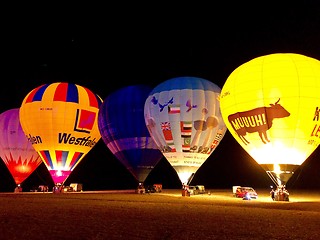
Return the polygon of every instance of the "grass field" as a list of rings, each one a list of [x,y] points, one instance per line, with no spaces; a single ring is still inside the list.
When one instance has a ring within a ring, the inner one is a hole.
[[[142,194],[135,194],[133,190],[123,191],[108,191],[54,194],[37,192],[23,193],[0,193],[0,239],[20,240],[35,239],[47,240],[56,239],[60,240],[67,239],[125,239],[129,240],[134,239],[316,239],[320,239],[320,192],[313,191],[305,192],[296,190],[290,192],[290,202],[273,202],[266,190],[257,190],[260,198],[253,200],[243,200],[232,196],[232,190],[210,190],[210,194],[197,195],[189,197],[183,197],[180,190],[168,190],[164,189],[162,193]]]

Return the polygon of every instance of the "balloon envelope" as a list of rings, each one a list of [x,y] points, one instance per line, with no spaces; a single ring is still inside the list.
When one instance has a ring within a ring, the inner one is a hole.
[[[102,101],[100,97],[88,89],[84,87],[74,84],[61,82],[42,85],[30,91],[24,99],[20,108],[20,119],[22,127],[28,139],[32,142],[33,146],[39,154],[47,167],[55,184],[63,184],[72,171],[79,163],[83,158],[95,145],[101,137],[98,128],[97,120],[99,107]]]
[[[34,170],[42,163],[42,160],[37,152],[36,152],[31,143],[26,137],[22,129],[19,118],[19,108],[15,108],[6,111],[0,114],[0,156],[4,162],[12,176],[16,184],[20,184],[29,177]]]
[[[145,120],[151,135],[171,165],[176,171],[182,184],[189,184],[193,176],[200,167],[212,153],[218,145],[226,132],[226,128],[220,112],[220,107],[219,98],[221,90],[217,85],[205,79],[194,77],[178,77],[167,80],[155,87],[149,95],[146,101],[144,110]]]
[[[109,95],[100,107],[98,122],[99,129],[103,140],[106,145],[115,156],[131,173],[139,183],[143,183],[152,170],[163,156],[150,135],[144,121],[144,104],[147,97],[152,88],[144,85],[135,85],[122,88]]]
[[[284,185],[290,178],[294,172],[318,146],[320,141],[319,113],[320,87],[320,62],[312,58],[298,54],[288,53],[277,53],[256,58],[240,66],[232,72],[223,86],[221,94],[221,109],[224,120],[231,134],[253,159],[265,169],[270,178],[278,185]]]

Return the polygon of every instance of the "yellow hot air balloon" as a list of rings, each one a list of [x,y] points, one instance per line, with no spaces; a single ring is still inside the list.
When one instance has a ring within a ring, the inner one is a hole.
[[[20,108],[20,120],[23,131],[43,160],[49,171],[55,184],[63,184],[73,170],[83,158],[95,145],[101,137],[98,127],[97,121],[99,108],[102,102],[101,98],[88,89],[79,85],[63,82],[56,82],[58,83],[45,84],[38,87],[29,92],[24,99]]]
[[[319,120],[320,102],[320,61],[303,55],[291,53],[277,53],[258,57],[240,66],[231,73],[222,88],[220,101],[222,116],[229,131],[238,142],[258,164],[260,164],[277,186],[284,186],[298,167],[307,159],[320,143],[320,124]]]

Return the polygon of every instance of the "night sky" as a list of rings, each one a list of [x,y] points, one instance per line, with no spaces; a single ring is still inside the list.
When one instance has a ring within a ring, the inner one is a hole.
[[[0,112],[19,107],[26,94],[40,84],[56,82],[71,82],[88,88],[104,99],[115,90],[128,85],[147,84],[153,87],[168,79],[181,76],[194,76],[210,80],[222,88],[224,83],[233,70],[242,64],[256,57],[274,53],[298,53],[320,60],[320,9],[318,4],[302,4],[282,7],[278,5],[272,6],[240,8],[228,5],[227,7],[204,6],[200,9],[189,6],[188,10],[165,8],[145,8],[150,10],[133,11],[130,7],[87,12],[72,9],[61,13],[49,14],[45,11],[38,11],[36,15],[28,13],[11,15],[11,21],[1,29],[1,40],[0,64],[2,84],[0,91],[1,106]],[[202,184],[209,188],[229,188],[233,185],[248,185],[258,188],[269,188],[272,182],[264,171],[241,147],[228,131],[219,146],[197,172],[191,184]],[[137,183],[133,177],[112,154],[101,139],[95,147],[86,155],[67,180],[66,184],[73,182],[83,183],[85,190],[116,189],[134,188]],[[287,184],[287,188],[309,188],[320,189],[320,151],[318,148],[299,168]],[[181,184],[176,174],[164,157],[147,178],[146,184],[162,183],[165,188],[180,188]],[[54,185],[43,163],[22,185],[27,189],[41,184]],[[11,191],[16,185],[2,161],[0,167],[0,191]]]

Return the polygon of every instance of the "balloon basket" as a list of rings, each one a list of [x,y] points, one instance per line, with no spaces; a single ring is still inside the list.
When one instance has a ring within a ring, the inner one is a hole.
[[[289,201],[289,192],[283,187],[278,187],[276,191],[274,193],[274,201]]]
[[[136,193],[139,194],[145,194],[146,192],[146,191],[143,185],[138,185],[140,186],[136,189]]]
[[[59,194],[64,192],[64,186],[59,184],[57,184],[53,187],[53,191],[51,191],[55,194]]]
[[[190,197],[190,192],[187,190],[183,189],[182,192],[182,196],[186,197]]]

